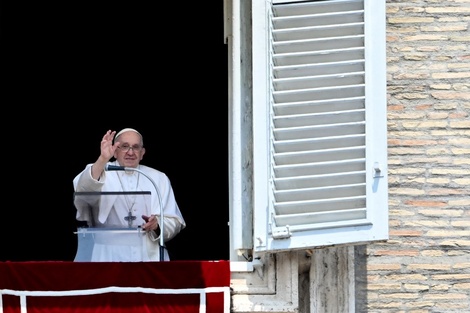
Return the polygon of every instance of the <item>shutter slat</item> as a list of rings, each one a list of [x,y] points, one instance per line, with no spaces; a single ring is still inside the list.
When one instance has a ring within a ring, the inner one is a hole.
[[[341,12],[345,13],[351,11],[363,10],[362,3],[355,0],[343,0],[341,1],[332,1],[318,2],[313,5],[312,6],[312,2],[304,2],[289,4],[276,4],[273,8],[273,12],[277,17],[288,16],[298,16],[314,14],[321,14],[328,13]]]
[[[318,39],[321,38],[336,38],[336,40],[340,40],[343,37],[353,36],[355,35],[359,36],[363,36],[364,32],[364,23],[353,23],[355,24],[337,25],[333,25],[314,27],[297,28],[277,30],[273,31],[273,37],[276,42],[303,40],[314,38]]]
[[[343,221],[348,221],[360,219],[365,219],[366,215],[365,207],[361,209],[354,209],[344,210],[340,212],[335,211],[333,212],[309,213],[297,214],[292,214],[280,216],[275,216],[276,226],[296,225],[327,223],[333,222],[337,223]]]
[[[325,100],[339,98],[351,98],[364,96],[365,91],[363,85],[358,86],[357,85],[353,86],[342,86],[338,87],[334,86],[330,87],[315,88],[299,90],[279,91],[273,91],[273,100],[277,103],[285,103],[306,101]]]
[[[341,41],[336,38],[331,38],[319,40],[308,40],[292,41],[277,43],[274,48],[276,54],[283,54],[304,52],[308,51],[311,52],[328,51],[332,51],[342,49],[346,49],[364,46],[364,36],[355,36],[348,38],[343,38]]]
[[[353,219],[351,220],[341,220],[333,222],[327,222],[321,223],[319,222],[307,224],[308,223],[303,223],[295,225],[291,224],[282,225],[281,227],[273,227],[273,232],[278,228],[283,228],[287,225],[290,232],[299,232],[306,231],[304,232],[319,230],[330,230],[335,228],[346,227],[359,227],[364,226],[371,225],[370,220],[366,219]],[[319,245],[310,241],[307,246],[310,247],[315,246]]]
[[[277,203],[275,207],[276,216],[291,214],[296,214],[308,212],[322,212],[327,211],[336,212],[348,209],[357,209],[366,207],[366,196],[359,196],[357,197],[348,197],[338,198],[320,199],[304,201],[296,201]]]
[[[364,72],[353,72],[355,73],[350,73],[338,75],[332,75],[316,76],[296,78],[282,79],[277,79],[273,81],[276,90],[286,90],[295,91],[296,89],[300,90],[310,88],[318,88],[334,86],[336,87],[343,86],[357,85],[364,84]]]
[[[357,159],[355,160],[345,160],[330,162],[320,162],[301,164],[302,165],[276,166],[273,170],[276,178],[280,178],[300,176],[313,175],[326,175],[338,173],[345,173],[359,171],[365,171],[365,166],[364,159]]]
[[[329,99],[321,101],[310,101],[297,103],[295,102],[274,104],[273,109],[275,116],[314,113],[329,112],[351,110],[357,109],[361,109],[365,108],[364,100],[364,96],[357,97],[347,98]]]
[[[336,124],[356,122],[364,121],[365,117],[365,110],[351,110],[353,111],[325,112],[327,113],[311,114],[295,115],[275,117],[273,120],[274,126],[277,129],[285,128],[327,124],[331,125]]]
[[[364,184],[354,184],[356,185],[336,186],[331,186],[320,188],[312,188],[298,189],[286,191],[277,191],[275,194],[275,199],[277,202],[290,201],[297,200],[295,201],[304,200],[334,198],[347,197],[360,196],[365,194],[365,188]]]
[[[317,188],[327,186],[335,186],[352,184],[356,184],[364,182],[364,178],[365,172],[361,171],[356,172],[325,175],[311,176],[305,176],[290,178],[286,178],[276,179],[274,183],[277,191],[286,190],[306,188]]]
[[[318,125],[285,129],[275,129],[273,132],[274,138],[276,141],[289,140],[295,140],[311,138],[325,138],[341,136],[345,136],[357,134],[361,134],[365,133],[365,123],[346,123],[339,125]]]
[[[276,155],[282,153],[288,152],[307,151],[340,148],[344,148],[358,146],[365,146],[365,134],[353,134],[355,135],[327,138],[313,139],[313,138],[294,140],[278,141],[274,142],[274,152]]]
[[[313,159],[316,162],[328,161],[341,160],[345,160],[365,158],[365,147],[364,146],[360,147],[352,147],[348,148],[334,149],[315,151],[305,151],[303,152],[276,154],[274,158],[275,165],[290,165],[311,164]]]
[[[358,60],[353,62],[349,61],[340,62],[317,64],[302,64],[290,66],[276,66],[273,70],[273,74],[275,79],[289,78],[300,77],[308,77],[309,75],[316,76],[338,74],[344,74],[354,72],[362,72],[365,70],[364,65],[364,60]]]
[[[277,66],[307,65],[308,64],[320,64],[336,62],[343,62],[350,61],[363,62],[364,58],[364,48],[358,47],[360,48],[350,48],[346,50],[337,50],[305,52],[292,53],[280,54],[273,55],[274,72]],[[311,74],[312,75],[316,74],[313,71]]]
[[[362,9],[357,11],[343,12],[331,12],[318,14],[314,14],[293,16],[289,16],[273,17],[273,24],[275,29],[298,28],[323,25],[331,25],[332,20],[337,24],[341,24],[362,23],[364,19],[364,13]]]

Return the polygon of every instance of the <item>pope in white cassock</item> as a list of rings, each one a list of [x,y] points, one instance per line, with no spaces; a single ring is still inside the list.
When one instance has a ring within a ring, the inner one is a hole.
[[[103,137],[101,144],[100,155],[95,163],[87,165],[84,170],[74,178],[73,183],[76,194],[85,194],[89,193],[103,195],[99,197],[75,197],[76,217],[78,221],[86,221],[89,226],[95,228],[121,229],[126,228],[135,231],[125,232],[96,232],[93,236],[94,244],[91,256],[91,261],[118,261],[123,262],[156,261],[160,260],[160,235],[165,242],[175,237],[186,225],[175,199],[173,191],[169,178],[163,173],[155,169],[139,164],[145,153],[142,136],[136,129],[126,128],[117,133],[109,130]],[[104,171],[107,165],[112,165],[136,169],[139,171]],[[160,201],[163,206],[164,225],[162,235],[160,224]],[[164,249],[164,260],[169,260],[168,252]],[[151,180],[159,187],[157,192]],[[109,162],[113,156],[117,161]]]

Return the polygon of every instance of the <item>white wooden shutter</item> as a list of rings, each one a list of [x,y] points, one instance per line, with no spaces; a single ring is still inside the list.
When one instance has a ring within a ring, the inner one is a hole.
[[[319,247],[333,245],[363,243],[388,239],[386,114],[385,6],[385,0],[327,0],[280,3],[266,3],[265,10],[253,8],[253,31],[265,28],[267,37],[264,43],[258,39],[260,34],[253,33],[254,117],[254,220],[254,247],[257,252]],[[264,72],[269,80],[264,87],[263,82],[256,82],[256,74]],[[265,61],[260,61],[258,49],[264,51]],[[267,95],[259,95],[257,88],[264,90]]]

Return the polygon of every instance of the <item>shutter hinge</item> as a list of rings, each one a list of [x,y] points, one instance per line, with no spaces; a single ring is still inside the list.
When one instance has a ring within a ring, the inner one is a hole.
[[[273,228],[272,233],[273,240],[274,239],[286,239],[291,237],[291,233],[287,224],[285,227],[277,227]]]

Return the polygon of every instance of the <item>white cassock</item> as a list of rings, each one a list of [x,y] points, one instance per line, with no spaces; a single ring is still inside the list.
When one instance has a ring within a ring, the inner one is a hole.
[[[77,221],[86,221],[90,227],[115,229],[120,228],[130,228],[135,229],[144,223],[141,215],[156,215],[160,226],[160,200],[153,184],[148,178],[135,171],[104,171],[98,181],[91,177],[91,168],[92,164],[88,164],[83,171],[74,178],[73,183],[75,192],[151,192],[150,201],[143,196],[137,196],[133,194],[126,194],[119,196],[104,196],[95,198],[95,203],[86,202],[76,197],[74,202],[77,210],[76,217]],[[160,261],[160,237],[153,231],[147,232],[143,231],[123,232],[98,232],[94,234],[94,244],[91,256],[91,261],[99,262],[117,262]],[[175,199],[170,181],[165,174],[157,170],[140,164],[138,169],[150,177],[157,185],[164,211],[164,238],[165,242],[177,235],[186,225]],[[168,252],[165,250],[164,260],[169,260]],[[115,162],[111,162],[110,165],[120,165]]]

